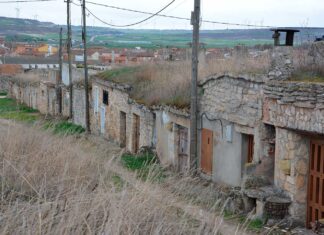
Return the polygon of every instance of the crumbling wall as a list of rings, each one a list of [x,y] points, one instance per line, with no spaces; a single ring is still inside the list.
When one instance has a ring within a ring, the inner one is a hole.
[[[306,221],[307,201],[307,188],[309,168],[309,150],[310,142],[309,138],[290,130],[280,128],[276,128],[276,137],[275,180],[275,185],[282,189],[291,199],[292,203],[289,212],[293,217],[303,223]]]

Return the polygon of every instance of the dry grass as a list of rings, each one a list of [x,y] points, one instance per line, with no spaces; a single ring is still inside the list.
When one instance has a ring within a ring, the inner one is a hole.
[[[316,46],[315,48],[296,48],[293,52],[294,62],[294,66],[295,70],[290,79],[292,81],[315,82],[324,82],[324,62],[323,57],[319,58],[317,58],[313,55],[312,54],[312,50],[317,50]]]
[[[189,109],[190,101],[191,61],[185,61],[183,62],[177,61],[175,62],[165,62],[145,65],[139,68],[129,67],[131,68],[123,68],[102,73],[99,77],[110,80],[117,83],[125,83],[131,85],[133,88],[130,93],[131,97],[138,102],[148,106],[159,105],[164,105],[173,106],[182,109]],[[264,73],[268,70],[270,63],[270,59],[268,54],[255,58],[243,57],[245,58],[234,57],[226,59],[211,60],[205,63],[200,63],[199,78],[202,79],[210,75],[215,74],[223,75],[224,73],[239,74],[253,74]]]
[[[0,133],[1,190],[0,229],[0,234],[196,234],[216,231],[214,225],[210,227],[189,215],[177,206],[177,201],[171,194],[163,193],[158,186],[154,186],[149,182],[144,182],[135,179],[133,174],[124,173],[118,164],[107,157],[118,153],[119,149],[105,142],[101,148],[84,139],[76,139],[72,137],[61,137],[53,136],[46,132],[20,126],[5,127],[2,122]]]

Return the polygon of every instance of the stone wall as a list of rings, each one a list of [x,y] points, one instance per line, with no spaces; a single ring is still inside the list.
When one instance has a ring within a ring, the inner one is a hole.
[[[201,89],[199,101],[200,113],[208,113],[215,117],[224,119],[244,126],[254,127],[262,119],[262,95],[261,91],[263,84],[262,78],[258,80],[250,77],[232,77],[227,75],[219,77],[211,77],[206,81],[200,84]]]
[[[275,180],[275,185],[280,188],[291,198],[292,202],[289,212],[296,219],[303,223],[306,221],[307,202],[307,184],[309,168],[309,151],[310,141],[308,137],[286,129],[276,128],[276,137]]]
[[[324,132],[324,84],[318,83],[287,82],[281,82],[278,81],[274,82],[270,82],[264,87],[265,101],[263,113],[263,121],[279,127],[284,127],[299,130],[323,134]]]
[[[145,107],[145,106],[137,104],[130,99],[127,91],[127,87],[98,79],[94,79],[92,87],[92,101],[93,111],[91,127],[92,131],[102,135],[106,138],[111,140],[121,145],[121,112],[126,113],[126,149],[129,151],[134,152],[134,138],[133,134],[134,128],[134,114],[140,117],[140,132],[139,147],[146,146],[152,146],[154,123],[154,113]],[[103,90],[108,91],[108,105],[103,103]],[[103,127],[101,119],[105,119]]]

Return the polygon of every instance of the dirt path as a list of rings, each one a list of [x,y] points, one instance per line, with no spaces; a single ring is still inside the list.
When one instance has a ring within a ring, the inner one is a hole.
[[[173,194],[170,188],[164,187],[157,183],[151,183],[150,186],[149,196],[157,200],[160,200],[167,197],[171,199],[173,207],[180,209],[186,214],[206,225],[205,227],[214,228],[205,232],[211,234],[234,235],[234,234],[241,235],[251,235],[256,233],[246,231],[227,221],[224,221],[222,216],[219,216],[206,210],[199,206],[188,203],[178,196]],[[87,142],[84,146],[88,146],[84,150],[103,159],[105,169],[119,175],[123,180],[136,189],[140,191],[146,189],[148,182],[142,183],[144,182],[136,178],[135,174],[123,167],[118,159],[124,151],[112,143],[107,141],[100,137],[92,135],[81,140]],[[24,126],[24,124],[15,123],[11,121],[0,119],[0,132],[6,132],[14,125],[20,125]]]

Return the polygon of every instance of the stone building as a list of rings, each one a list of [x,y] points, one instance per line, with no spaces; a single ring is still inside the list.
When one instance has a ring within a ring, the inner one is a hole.
[[[92,94],[93,106],[91,127],[92,132],[100,134],[106,138],[115,142],[128,151],[136,153],[143,146],[151,147],[154,145],[153,141],[155,118],[154,113],[149,109],[143,105],[140,105],[130,99],[129,95],[127,92],[130,86],[118,84],[95,77],[92,83]]]
[[[92,79],[92,110],[91,129],[93,133],[99,134],[110,140],[115,142],[128,151],[136,154],[141,147],[151,147],[156,149],[159,159],[164,166],[171,166],[178,171],[184,172],[188,169],[189,139],[189,115],[178,110],[168,107],[160,107],[150,108],[137,103],[130,98],[129,92],[131,88],[128,84],[119,84],[96,77]]]
[[[257,214],[269,215],[269,204],[283,204],[288,205],[286,213],[295,220],[309,227],[311,222],[324,218],[324,97],[324,84],[308,81],[301,81],[297,82],[292,80],[294,69],[293,52],[291,47],[275,47],[273,53],[273,60],[271,69],[267,75],[255,75],[233,76],[226,74],[222,76],[211,76],[200,83],[199,116],[199,162],[198,166],[202,176],[217,182],[232,186],[240,186],[243,194],[254,201],[254,206],[258,205]],[[263,184],[246,190],[247,180],[252,178],[255,182],[259,178],[263,178]],[[286,199],[273,202],[274,195]]]
[[[262,91],[266,77],[264,76],[240,76],[224,75],[222,76],[211,76],[200,83],[200,89],[199,110],[200,126],[198,135],[200,150],[198,153],[199,163],[199,167],[203,176],[211,179],[216,182],[222,183],[233,186],[241,186],[245,173],[266,176],[272,181],[274,176],[274,164],[272,140],[272,128],[262,123],[262,110],[263,100]]]
[[[324,217],[324,212],[323,208],[324,202],[324,101],[323,97],[324,89],[324,84],[317,83],[297,82],[276,82],[269,82],[264,88],[265,98],[263,121],[276,127],[276,143],[275,185],[283,189],[286,194],[290,196],[292,203],[290,210],[290,214],[301,221],[306,221],[308,222],[320,219]]]

